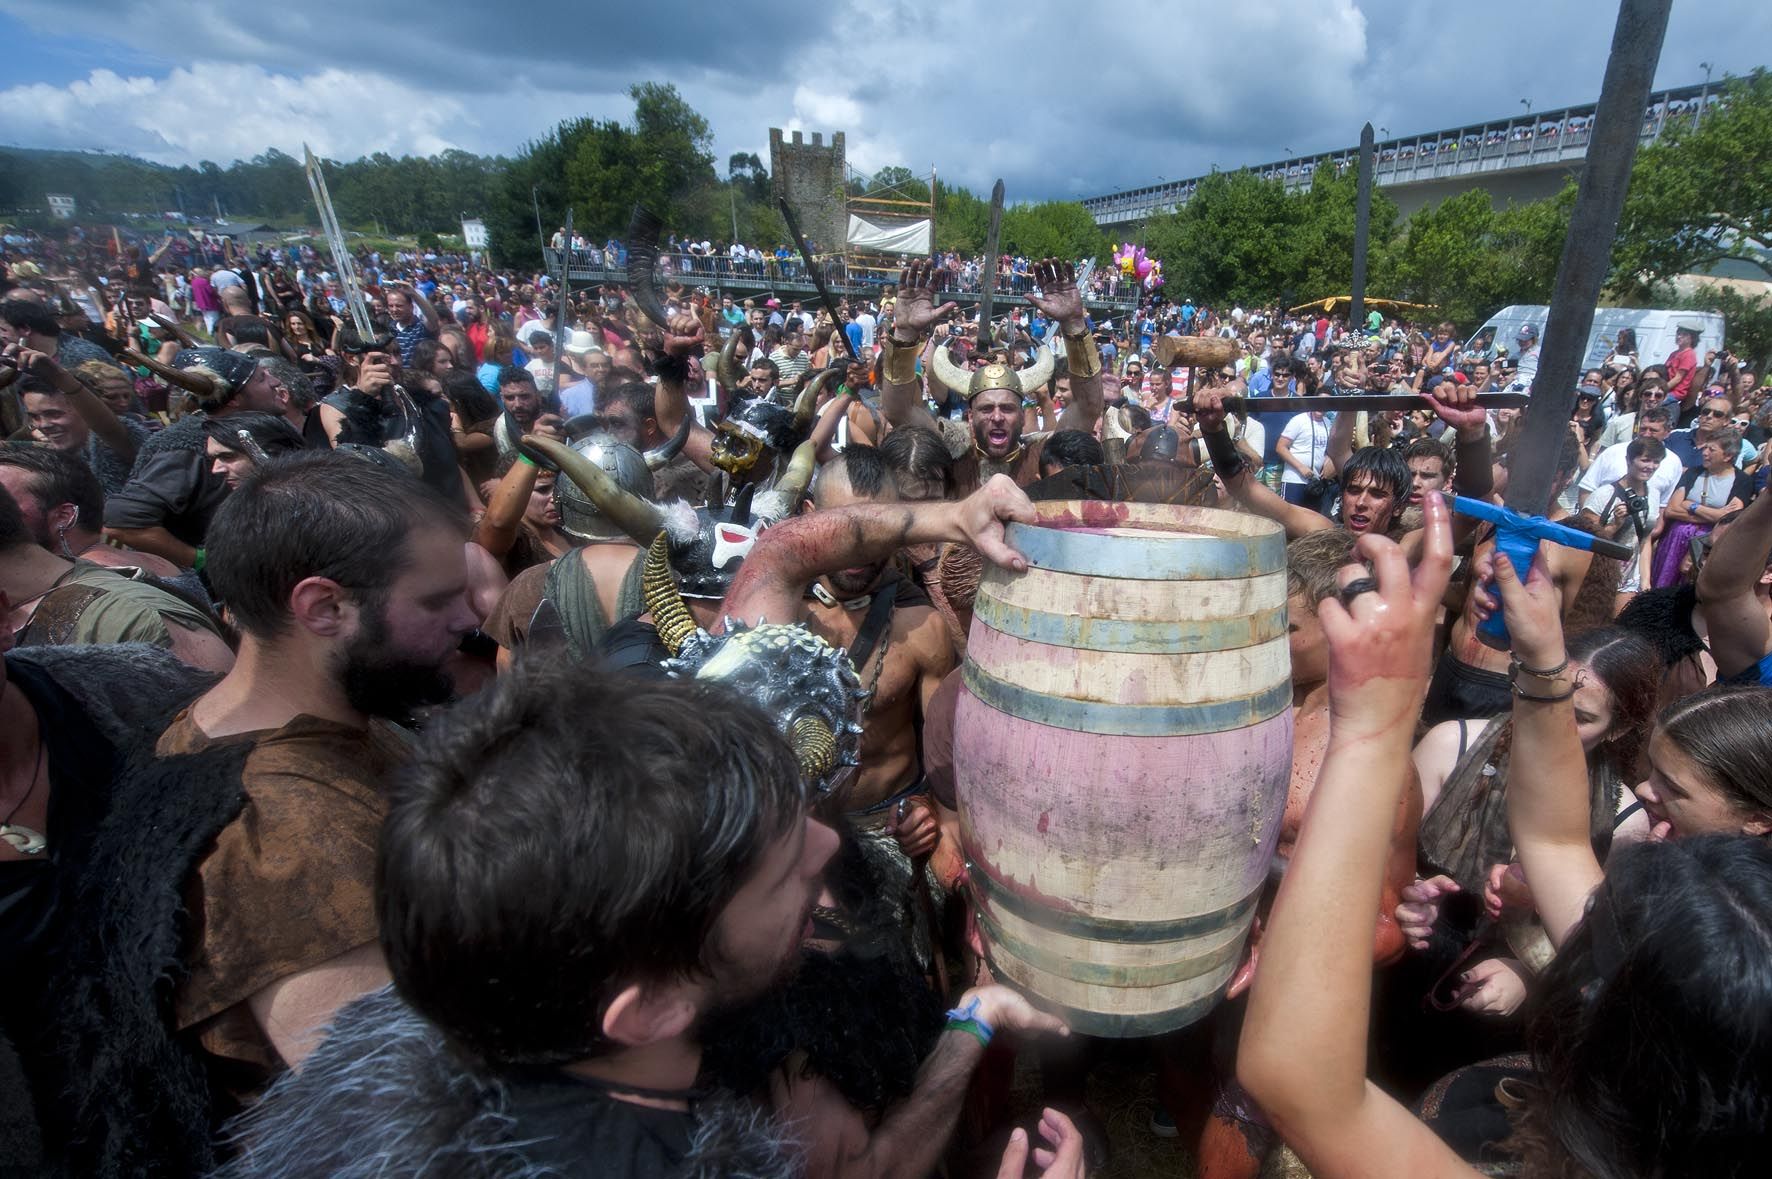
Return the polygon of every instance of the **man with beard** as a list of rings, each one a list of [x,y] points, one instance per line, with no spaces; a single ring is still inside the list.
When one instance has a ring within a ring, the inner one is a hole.
[[[444,663],[477,622],[468,604],[461,526],[452,507],[418,481],[343,453],[313,452],[288,456],[258,471],[229,496],[213,523],[207,574],[242,635],[233,670],[172,721],[139,785],[172,778],[201,782],[230,803],[223,824],[199,850],[185,879],[191,924],[169,1009],[178,1031],[197,1044],[215,1093],[254,1093],[281,1067],[298,1065],[339,1005],[386,982],[372,904],[376,841],[383,814],[382,779],[408,757],[409,741],[393,721],[409,721],[414,707],[446,700],[451,687]]]
[[[562,1176],[800,1175],[800,1147],[708,1065],[703,1046],[731,1017],[779,988],[796,966],[836,835],[809,815],[802,768],[770,717],[718,683],[627,678],[574,662],[535,662],[516,669],[443,727],[399,783],[382,837],[377,912],[394,988],[345,1010],[327,1043],[267,1096],[241,1131],[245,1153],[229,1177],[556,1174]],[[1061,1024],[1000,985],[970,990],[940,1029],[910,1092],[868,1134],[814,1142],[831,1174],[924,1176],[932,1171],[958,1119],[966,1085],[993,1030],[1059,1030]]]
[[[937,307],[934,302],[939,278],[931,263],[918,261],[901,272],[894,324],[886,342],[881,410],[893,427],[916,426],[941,433],[957,462],[959,491],[964,494],[982,485],[992,474],[1007,473],[1023,487],[1038,478],[1046,434],[1023,436],[1023,399],[1049,375],[1053,354],[1042,350],[1024,389],[1022,378],[1005,365],[989,364],[966,377],[942,351],[932,355],[937,376],[969,402],[970,425],[937,419],[925,406],[915,364],[937,322],[957,306],[951,302]],[[1026,294],[1027,301],[1060,326],[1071,379],[1071,402],[1060,417],[1059,427],[1093,433],[1102,413],[1101,363],[1071,266],[1048,259],[1035,268],[1042,295]]]

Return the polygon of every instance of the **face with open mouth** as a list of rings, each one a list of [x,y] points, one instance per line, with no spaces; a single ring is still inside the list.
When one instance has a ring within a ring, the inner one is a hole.
[[[988,390],[974,399],[971,406],[971,418],[977,446],[987,457],[997,460],[1005,459],[1019,447],[1022,427],[1022,410],[1019,397],[1006,390]]]
[[[1344,488],[1341,510],[1341,525],[1348,531],[1357,535],[1373,532],[1382,534],[1388,530],[1396,504],[1395,497],[1366,473],[1357,473],[1350,476]]]

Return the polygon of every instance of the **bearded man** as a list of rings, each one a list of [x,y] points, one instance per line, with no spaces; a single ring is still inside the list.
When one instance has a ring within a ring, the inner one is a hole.
[[[936,378],[968,400],[969,424],[938,419],[926,408],[915,364],[936,323],[957,307],[954,303],[934,305],[939,274],[928,261],[917,261],[901,271],[895,318],[885,347],[881,409],[893,427],[916,426],[942,434],[956,460],[959,490],[968,493],[996,474],[1008,474],[1022,487],[1038,479],[1046,433],[1023,434],[1023,400],[1048,381],[1056,358],[1044,350],[1031,368],[1019,374],[1004,364],[990,364],[968,374],[938,349],[931,357]],[[1071,378],[1071,401],[1058,420],[1059,428],[1093,433],[1102,412],[1101,360],[1091,335],[1072,266],[1048,258],[1036,267],[1036,279],[1043,294],[1026,294],[1029,303],[1060,325]]]

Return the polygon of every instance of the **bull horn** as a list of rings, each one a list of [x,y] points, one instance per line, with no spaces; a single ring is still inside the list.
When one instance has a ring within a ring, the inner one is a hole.
[[[816,466],[816,448],[814,442],[809,439],[796,448],[788,465],[771,489],[786,497],[785,501],[789,506],[787,510],[790,515],[799,510],[810,486]]]
[[[742,375],[738,368],[736,358],[736,347],[740,341],[741,331],[736,329],[730,333],[726,342],[718,354],[714,367],[714,373],[717,383],[729,393],[735,391],[742,381]]]
[[[1049,348],[1036,348],[1036,360],[1028,367],[1017,372],[1017,380],[1023,395],[1032,396],[1049,382],[1055,367],[1055,355]]]
[[[802,715],[794,720],[788,732],[788,738],[803,775],[808,782],[818,783],[837,766],[837,750],[836,737],[829,724],[819,717],[811,715]]]
[[[693,422],[692,414],[686,412],[675,434],[655,448],[644,452],[643,456],[648,469],[656,472],[674,460],[684,447],[689,436]]]
[[[1102,422],[1102,437],[1104,442],[1110,441],[1125,442],[1132,436],[1125,423],[1124,407],[1110,407],[1104,414]]]
[[[562,473],[581,489],[603,515],[639,544],[647,545],[662,531],[664,515],[659,507],[617,485],[603,469],[576,450],[552,438],[524,434],[522,442],[556,464]]]
[[[817,398],[821,389],[835,374],[835,369],[826,368],[811,379],[795,401],[793,406],[795,429],[802,432],[810,428],[816,414]]]
[[[131,364],[145,368],[167,382],[196,395],[200,400],[207,401],[227,393],[228,389],[226,381],[211,370],[201,367],[183,370],[174,368],[134,350],[126,349],[118,354],[120,358]]]
[[[642,573],[642,584],[645,603],[659,637],[672,656],[679,654],[685,642],[699,629],[689,611],[671,573],[668,557],[668,543],[666,535],[661,530],[649,545]]]
[[[971,381],[971,373],[957,365],[953,362],[946,345],[939,345],[932,350],[931,358],[936,378],[944,387],[963,397],[969,392]]]

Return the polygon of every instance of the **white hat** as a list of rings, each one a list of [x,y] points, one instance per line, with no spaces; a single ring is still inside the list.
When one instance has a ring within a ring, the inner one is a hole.
[[[590,332],[583,330],[573,330],[570,335],[569,341],[564,350],[568,353],[581,356],[591,352],[602,351],[595,342],[595,338]]]

